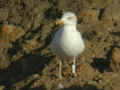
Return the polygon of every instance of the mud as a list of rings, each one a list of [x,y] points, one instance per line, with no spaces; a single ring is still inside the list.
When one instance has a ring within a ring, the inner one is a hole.
[[[120,78],[119,80],[120,71],[120,24],[119,26],[120,20],[120,0],[91,0],[71,0],[66,2],[65,0],[0,0],[0,90],[120,90]],[[73,77],[71,73],[71,61],[64,60],[63,69],[63,79],[59,81],[58,74],[58,62],[59,58],[52,54],[50,50],[49,45],[55,33],[59,27],[56,27],[55,23],[56,19],[60,18],[63,13],[68,11],[72,11],[79,17],[78,24],[78,29],[82,34],[85,42],[86,48],[84,52],[78,57],[77,62],[77,76]]]

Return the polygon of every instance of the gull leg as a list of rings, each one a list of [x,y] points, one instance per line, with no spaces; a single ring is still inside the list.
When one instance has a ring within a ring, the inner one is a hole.
[[[73,60],[72,71],[72,72],[74,76],[77,76],[76,71],[76,58],[74,56]]]
[[[60,81],[62,78],[62,62],[63,61],[59,60],[59,75]]]

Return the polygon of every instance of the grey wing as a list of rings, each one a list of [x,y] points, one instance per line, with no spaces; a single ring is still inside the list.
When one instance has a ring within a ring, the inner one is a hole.
[[[52,51],[54,51],[56,47],[58,36],[59,38],[58,34],[59,36],[59,32],[56,32],[55,36],[53,38],[52,42],[50,43],[50,47]]]
[[[57,53],[57,51],[59,47],[59,38],[60,40],[62,30],[59,29],[59,31],[57,31],[50,45],[51,50],[53,53]]]

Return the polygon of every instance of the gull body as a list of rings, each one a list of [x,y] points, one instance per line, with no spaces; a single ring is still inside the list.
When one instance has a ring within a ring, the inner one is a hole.
[[[76,29],[76,27],[70,25],[66,25],[64,26],[56,33],[55,37],[52,42],[52,51],[58,56],[63,59],[67,58],[71,58],[76,57],[82,52],[83,52],[85,47],[84,46],[84,45],[81,35]]]
[[[63,23],[62,27],[56,32],[55,36],[52,41],[51,44],[51,49],[53,53],[54,53],[62,59],[62,60],[69,59],[73,60],[73,65],[72,69],[73,67],[72,71],[73,73],[77,73],[75,71],[75,63],[76,57],[82,53],[84,51],[85,47],[81,34],[77,29],[77,19],[74,13],[70,12],[66,12],[68,13],[65,13],[62,17],[60,21]]]

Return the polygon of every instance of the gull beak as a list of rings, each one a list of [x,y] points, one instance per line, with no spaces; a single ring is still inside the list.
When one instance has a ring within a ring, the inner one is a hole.
[[[59,19],[57,19],[56,22],[56,26],[58,26],[63,25],[63,21]]]

